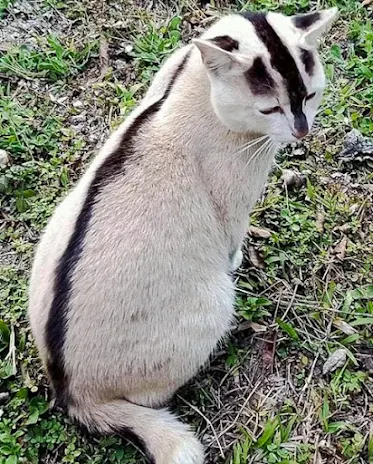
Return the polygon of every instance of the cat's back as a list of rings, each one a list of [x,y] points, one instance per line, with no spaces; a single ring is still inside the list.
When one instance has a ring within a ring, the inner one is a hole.
[[[154,311],[172,304],[173,295],[180,295],[181,300],[194,288],[203,285],[203,275],[210,275],[214,269],[224,267],[226,257],[216,255],[217,243],[222,239],[214,208],[210,201],[193,159],[186,151],[175,150],[171,139],[157,139],[157,132],[151,121],[145,120],[135,138],[128,139],[127,133],[131,128],[131,121],[119,130],[110,149],[100,154],[73,190],[57,208],[38,247],[32,274],[30,293],[30,319],[38,344],[43,347],[42,338],[54,307],[57,317],[60,303],[69,293],[69,326],[74,327],[75,317],[78,325],[85,319],[85,329],[109,323],[110,315],[116,319],[112,308],[123,307],[124,322],[150,301],[154,302]],[[68,283],[67,288],[61,287],[61,283]]]

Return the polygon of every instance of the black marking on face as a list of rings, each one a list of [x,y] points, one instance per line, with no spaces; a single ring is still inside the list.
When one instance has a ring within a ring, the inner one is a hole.
[[[314,13],[309,13],[307,14],[294,16],[292,19],[295,26],[300,29],[305,30],[306,30],[316,22],[320,19],[321,16],[319,12],[312,12]]]
[[[300,48],[300,54],[301,60],[305,67],[306,72],[311,76],[313,73],[315,65],[315,61],[314,56],[312,52],[303,48]]]
[[[288,49],[283,43],[277,34],[268,22],[265,14],[261,13],[243,13],[243,16],[252,23],[258,36],[266,47],[270,55],[270,62],[273,68],[281,75],[289,97],[290,107],[295,119],[299,118],[301,113],[305,119],[303,112],[303,102],[307,95],[307,90],[294,59]]]
[[[301,137],[305,136],[308,132],[309,129],[307,119],[305,115],[302,110],[296,111],[298,112],[293,113],[294,117],[294,127],[296,132],[295,136],[300,138]]]
[[[68,323],[69,301],[73,288],[73,279],[77,264],[82,255],[85,239],[93,213],[93,208],[103,188],[111,182],[117,175],[124,176],[124,163],[135,156],[134,147],[134,141],[140,129],[161,107],[169,95],[176,80],[185,67],[191,52],[189,52],[176,70],[162,98],[144,110],[141,114],[136,117],[123,136],[119,146],[104,162],[97,170],[86,195],[86,199],[78,216],[73,233],[55,271],[54,284],[54,295],[47,322],[45,335],[49,358],[47,368],[57,398],[64,398],[65,406],[69,403],[68,386],[69,378],[65,368],[64,349]]]
[[[244,73],[251,90],[254,95],[258,95],[273,94],[275,91],[275,83],[273,79],[269,73],[261,57],[255,58],[252,66]]]
[[[211,41],[212,42],[220,48],[229,52],[240,49],[239,48],[239,42],[236,40],[230,37],[230,36],[225,35],[223,36],[218,36],[212,39],[210,39]]]

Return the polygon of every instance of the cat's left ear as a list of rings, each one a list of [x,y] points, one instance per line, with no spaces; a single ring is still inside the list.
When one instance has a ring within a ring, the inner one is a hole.
[[[248,59],[234,52],[239,50],[239,45],[237,41],[228,36],[219,36],[209,39],[194,39],[193,42],[195,46],[199,49],[203,62],[208,70],[211,72],[228,72],[233,73],[240,69],[244,66],[249,67]]]
[[[301,15],[292,16],[291,19],[296,28],[300,30],[303,34],[300,41],[311,47],[317,47],[319,38],[327,31],[338,16],[338,9],[334,7],[329,9],[319,11]]]

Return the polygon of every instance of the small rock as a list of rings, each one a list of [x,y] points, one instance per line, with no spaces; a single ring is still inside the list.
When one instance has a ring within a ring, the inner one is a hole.
[[[304,155],[305,153],[305,149],[303,147],[299,147],[294,150],[293,149],[293,154],[294,156],[298,156],[299,157]]]
[[[79,100],[77,100],[73,102],[73,106],[76,108],[81,108],[83,107],[83,103]]]
[[[338,368],[343,366],[346,361],[347,357],[347,350],[345,349],[337,349],[336,351],[332,353],[324,364],[323,367],[323,375],[326,375],[327,373],[335,371]]]
[[[339,159],[344,162],[360,162],[373,161],[373,140],[367,137],[364,137],[358,130],[354,129],[346,135],[344,149],[338,156]]]
[[[3,168],[7,166],[10,162],[10,158],[8,154],[5,150],[1,149],[0,150],[0,168]]]
[[[115,68],[118,70],[122,70],[126,69],[128,65],[127,65],[126,61],[119,59],[118,58],[115,62]]]
[[[283,182],[288,188],[293,187],[299,188],[300,187],[306,183],[306,179],[305,176],[298,172],[293,170],[287,169],[285,169],[282,174],[281,179]]]
[[[3,404],[9,397],[10,396],[8,392],[0,392],[0,404]]]

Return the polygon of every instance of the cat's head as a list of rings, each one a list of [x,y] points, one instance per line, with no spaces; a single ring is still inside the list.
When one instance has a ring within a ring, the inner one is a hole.
[[[309,132],[319,105],[325,84],[325,76],[317,51],[318,38],[326,31],[337,16],[337,8],[289,17],[278,13],[247,13],[228,16],[220,20],[214,25],[200,38],[193,41],[199,49],[211,83],[211,101],[214,109],[221,122],[230,129],[237,132],[252,132],[269,135],[272,139],[281,142],[291,142],[301,138]]]

